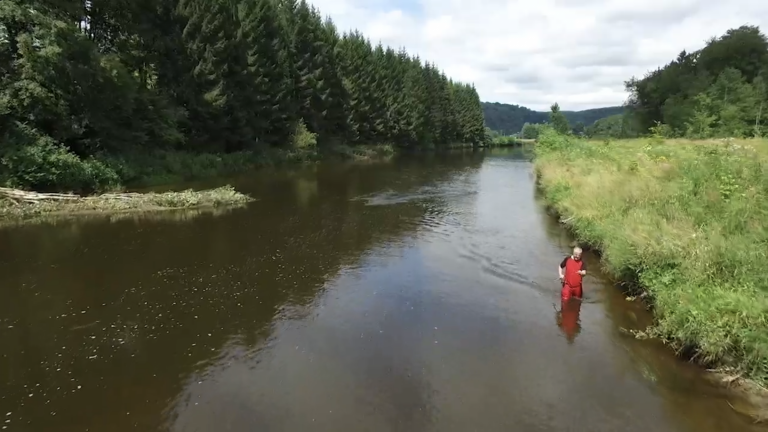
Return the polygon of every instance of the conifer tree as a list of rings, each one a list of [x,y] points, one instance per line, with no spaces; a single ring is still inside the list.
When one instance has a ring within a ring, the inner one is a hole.
[[[36,146],[28,154],[46,154],[28,163],[37,164],[62,152],[82,161],[94,156],[118,157],[167,150],[207,153],[265,151],[269,147],[286,148],[292,145],[301,121],[322,146],[387,143],[410,147],[441,147],[457,141],[477,144],[484,139],[483,115],[475,87],[450,80],[437,66],[401,49],[372,43],[356,29],[341,35],[333,22],[303,0],[154,0],[75,2],[68,0],[28,0],[22,3],[6,2],[0,9],[0,112],[4,145],[0,149],[0,162],[10,154]],[[743,131],[760,129],[743,127],[744,120],[757,118],[759,127],[765,117],[755,113],[765,99],[741,97],[738,102],[723,104],[716,91],[711,97],[719,119],[713,130]],[[719,65],[728,52],[710,54],[708,62]],[[743,77],[751,77],[752,62],[739,65]],[[737,84],[738,76],[729,72],[721,84]],[[0,183],[6,168],[0,163]],[[755,41],[751,33],[741,39]]]
[[[280,22],[276,5],[272,0],[249,0],[242,3],[242,13],[241,38],[247,47],[246,56],[246,79],[251,83],[249,91],[244,96],[247,100],[246,107],[255,136],[267,144],[273,146],[287,143],[295,126],[292,110],[293,78],[285,54],[289,41],[286,33]]]

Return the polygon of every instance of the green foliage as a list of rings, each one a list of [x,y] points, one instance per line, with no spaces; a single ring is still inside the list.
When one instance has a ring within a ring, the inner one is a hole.
[[[686,129],[686,136],[694,138],[706,138],[712,135],[712,126],[717,117],[709,114],[713,102],[707,93],[702,93],[695,96],[695,103],[692,115],[690,117],[685,123]]]
[[[549,124],[553,127],[555,131],[562,134],[566,134],[570,133],[571,129],[568,120],[560,110],[558,103],[554,103],[551,107],[549,118]]]
[[[498,132],[492,130],[486,127],[486,136],[485,145],[493,147],[497,147],[512,146],[520,144],[515,136],[509,136],[503,135]]]
[[[326,147],[397,144],[402,147],[446,148],[456,142],[480,145],[486,142],[484,116],[475,86],[452,81],[433,64],[389,47],[375,46],[357,31],[340,35],[332,22],[304,0],[139,0],[131,2],[89,2],[84,6],[69,2],[1,2],[0,12],[0,126],[4,146],[0,177],[4,184],[28,188],[100,190],[147,176],[175,178],[206,173],[225,172],[268,159],[314,158]],[[159,154],[161,162],[151,160]]]
[[[533,124],[527,123],[523,125],[521,132],[521,137],[524,139],[538,139],[541,129],[546,125],[542,124]]]
[[[579,136],[584,136],[586,133],[586,127],[583,122],[580,121],[573,125],[572,132],[573,134]]]
[[[632,117],[627,115],[619,114],[598,120],[587,128],[584,133],[586,137],[598,139],[611,138],[617,139],[620,138],[632,138],[637,136],[636,128],[632,121]]]
[[[296,128],[291,137],[291,140],[294,148],[302,150],[314,149],[317,145],[317,134],[310,132],[309,131],[303,121],[298,121]]]
[[[650,136],[654,142],[654,143],[659,144],[663,142],[664,138],[669,138],[673,137],[673,132],[669,126],[660,122],[656,122],[655,125],[649,128]]]
[[[628,110],[640,131],[648,131],[657,121],[666,125],[671,129],[669,136],[694,138],[757,137],[762,136],[766,121],[763,111],[768,100],[764,78],[768,72],[768,40],[757,27],[744,26],[728,30],[722,37],[711,39],[703,49],[692,53],[681,52],[675,60],[640,79],[632,78],[625,84],[631,95],[627,103]]]
[[[534,111],[528,108],[516,105],[505,104],[494,102],[483,102],[482,106],[487,126],[493,130],[506,134],[513,134],[521,132],[526,123],[533,124],[540,124],[549,121],[549,111]],[[562,111],[569,123],[575,124],[581,122],[587,127],[600,119],[614,115],[621,114],[625,111],[624,107],[619,106],[617,107],[609,107],[577,111]]]
[[[567,147],[571,141],[567,136],[558,132],[550,125],[545,125],[540,128],[538,138],[538,142],[535,148],[537,153],[561,150],[565,147]]]
[[[0,170],[3,174],[2,180],[6,185],[11,187],[43,191],[64,190],[76,192],[95,192],[113,189],[119,185],[119,178],[116,172],[101,162],[91,157],[84,159],[79,158],[60,145],[55,143],[52,138],[37,133],[26,125],[14,124],[10,133],[3,135],[3,140],[14,144],[3,146],[0,152]]]

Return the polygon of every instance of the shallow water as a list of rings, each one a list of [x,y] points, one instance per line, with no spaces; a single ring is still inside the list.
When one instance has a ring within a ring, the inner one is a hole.
[[[572,241],[537,202],[530,162],[519,149],[403,157],[392,162],[363,165],[329,163],[311,167],[262,171],[232,183],[258,200],[245,208],[213,212],[176,212],[71,221],[0,230],[0,413],[3,430],[14,431],[522,431],[749,431],[756,427],[731,409],[721,391],[703,379],[700,369],[679,361],[661,346],[624,337],[618,328],[641,328],[649,319],[641,305],[627,302],[618,290],[606,283],[593,256],[585,257],[592,271],[585,281],[585,300],[560,310],[556,268]]]

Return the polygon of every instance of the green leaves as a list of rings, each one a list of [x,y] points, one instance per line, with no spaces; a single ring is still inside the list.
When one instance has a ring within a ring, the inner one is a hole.
[[[627,89],[630,93],[628,104],[629,111],[641,130],[648,130],[656,122],[661,122],[669,126],[673,136],[684,136],[692,138],[733,137],[742,138],[762,135],[765,124],[764,108],[768,98],[764,79],[768,66],[768,40],[757,27],[743,26],[736,29],[730,29],[721,37],[711,39],[703,49],[692,53],[682,52],[676,60],[640,79],[633,79],[627,82]]]
[[[568,121],[564,114],[561,112],[558,104],[554,103],[551,107],[551,111],[549,117],[549,122],[552,126],[558,133],[567,134],[569,133],[571,129]]]

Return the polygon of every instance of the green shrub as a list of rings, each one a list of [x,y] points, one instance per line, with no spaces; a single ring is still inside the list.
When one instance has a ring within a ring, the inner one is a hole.
[[[6,135],[6,144],[0,156],[0,177],[5,185],[10,187],[40,191],[59,191],[63,190],[84,193],[104,191],[119,188],[120,182],[118,174],[107,165],[93,158],[84,159],[80,158],[52,140],[23,125],[14,124],[10,133]]]
[[[310,132],[307,128],[303,120],[300,120],[297,125],[292,137],[292,147],[296,149],[303,150],[307,150],[316,148],[317,144],[317,134]]]

